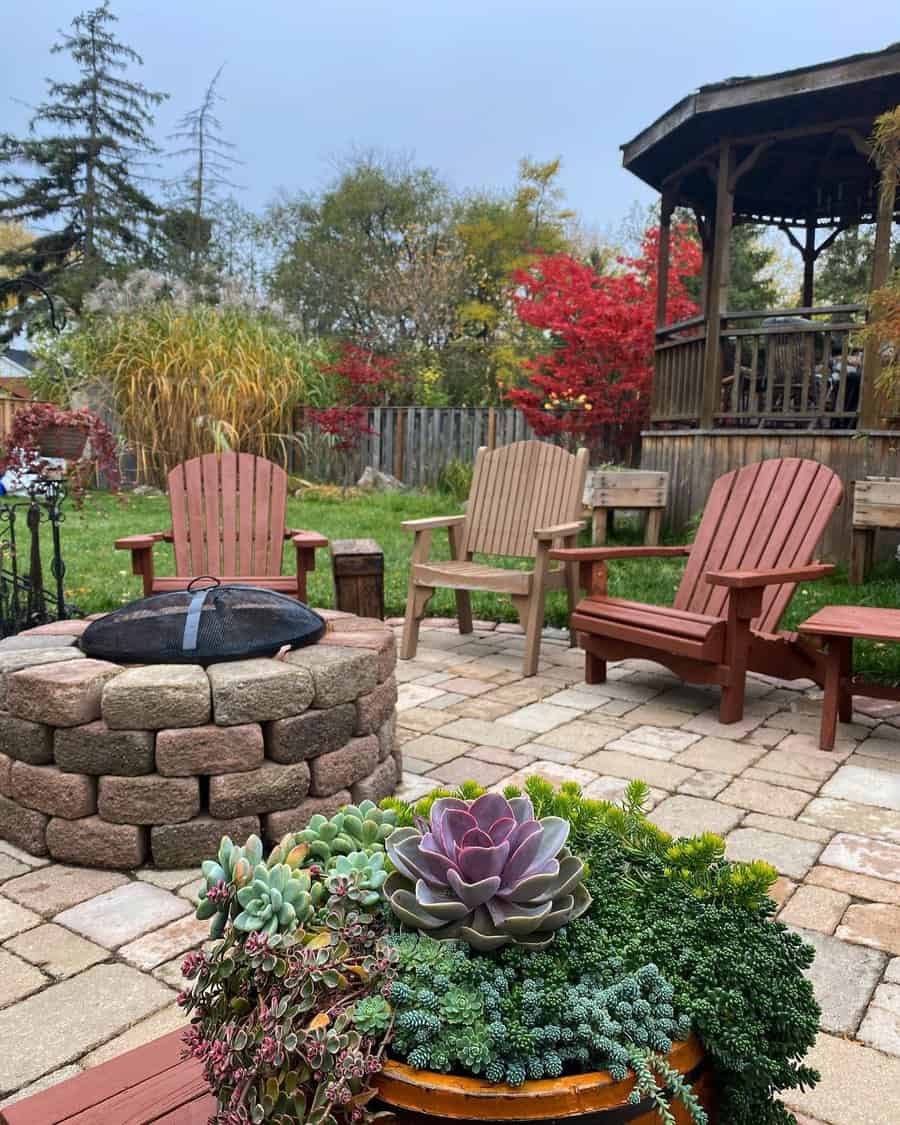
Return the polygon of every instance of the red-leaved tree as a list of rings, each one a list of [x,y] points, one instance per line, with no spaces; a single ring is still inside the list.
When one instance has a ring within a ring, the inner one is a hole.
[[[349,472],[351,455],[357,448],[364,437],[375,433],[368,424],[368,407],[388,400],[392,386],[401,378],[392,357],[375,354],[370,350],[345,341],[341,346],[336,362],[322,365],[322,373],[333,378],[333,397],[337,400],[335,405],[325,408],[311,408],[306,411],[306,421],[313,429],[326,436],[335,450],[342,455],[345,462],[345,475]]]
[[[618,259],[623,270],[614,274],[599,274],[590,266],[563,254],[548,255],[513,275],[515,311],[522,322],[549,335],[551,348],[525,363],[528,385],[509,391],[510,402],[522,409],[535,432],[541,436],[568,435],[572,444],[595,438],[614,424],[620,439],[626,442],[648,419],[653,366],[659,229],[654,226],[646,231],[638,257]],[[700,274],[702,251],[687,227],[675,225],[671,230],[669,279],[667,297],[667,324],[695,315],[699,308],[687,293],[685,281]]]

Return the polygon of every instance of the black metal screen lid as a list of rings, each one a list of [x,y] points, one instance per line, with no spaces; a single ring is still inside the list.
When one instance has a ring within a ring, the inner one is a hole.
[[[160,594],[135,601],[91,623],[80,638],[80,647],[88,656],[120,663],[181,663],[205,666],[220,662],[273,655],[286,646],[294,648],[316,643],[326,631],[324,619],[300,601],[274,591],[239,584],[198,586],[199,582],[215,579],[196,579],[187,590]]]

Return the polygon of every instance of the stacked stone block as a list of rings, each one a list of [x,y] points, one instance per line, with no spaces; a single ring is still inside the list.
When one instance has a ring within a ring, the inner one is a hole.
[[[161,867],[184,867],[213,855],[223,834],[242,840],[256,831],[271,845],[319,812],[329,815],[346,802],[388,797],[399,783],[401,763],[395,737],[395,643],[392,631],[381,622],[323,610],[329,627],[320,644],[291,652],[282,659],[252,659],[202,667],[183,665],[122,666],[84,657],[74,642],[83,623],[65,622],[65,633],[40,628],[0,642],[0,837],[30,852],[68,863],[123,869],[151,863]]]

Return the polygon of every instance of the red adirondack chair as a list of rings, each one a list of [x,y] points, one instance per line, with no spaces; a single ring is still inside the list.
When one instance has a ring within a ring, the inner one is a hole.
[[[581,584],[589,593],[576,607],[570,623],[586,653],[586,682],[604,683],[607,661],[640,657],[665,665],[687,682],[721,684],[720,720],[728,724],[743,716],[746,672],[750,670],[790,679],[809,677],[822,685],[825,673],[820,649],[803,638],[777,629],[797,583],[831,574],[835,567],[813,562],[813,552],[843,492],[838,474],[814,460],[769,459],[728,473],[714,482],[694,544],[689,546],[562,549],[551,551],[549,557],[581,565]],[[662,607],[608,596],[606,563],[613,559],[689,556],[673,607]]]
[[[212,576],[223,582],[236,582],[275,590],[306,601],[306,574],[315,568],[315,550],[328,545],[328,540],[317,533],[285,528],[287,476],[283,469],[264,458],[242,453],[206,454],[177,465],[167,476],[172,525],[169,531],[124,537],[115,541],[116,548],[131,550],[133,573],[143,577],[144,595],[184,589],[195,577]],[[159,576],[154,573],[153,545],[162,540],[174,544],[176,576]],[[291,538],[296,549],[296,576],[282,576],[283,543]]]

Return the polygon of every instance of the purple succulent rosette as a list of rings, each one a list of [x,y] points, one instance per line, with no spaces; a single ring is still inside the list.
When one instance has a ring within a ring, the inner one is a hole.
[[[551,816],[536,820],[531,801],[526,797],[506,798],[490,792],[473,801],[441,797],[432,804],[429,822],[417,817],[416,826],[395,829],[386,840],[385,848],[394,868],[383,889],[398,920],[437,939],[461,939],[483,953],[513,941],[533,950],[548,945],[555,931],[583,913],[592,901],[582,882],[584,864],[565,847],[571,825],[565,819]]]

